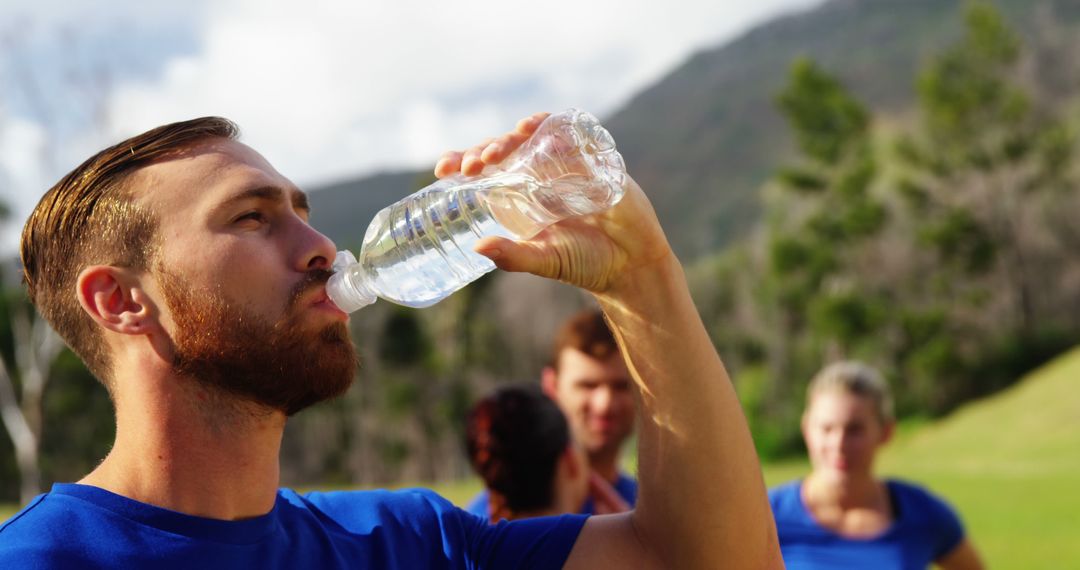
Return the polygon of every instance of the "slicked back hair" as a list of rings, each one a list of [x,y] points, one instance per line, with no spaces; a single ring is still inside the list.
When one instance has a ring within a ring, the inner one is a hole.
[[[26,222],[21,237],[20,250],[24,280],[30,301],[102,383],[111,390],[111,362],[101,331],[80,305],[76,292],[77,277],[84,268],[93,265],[108,265],[139,270],[149,270],[156,250],[157,217],[136,204],[137,190],[129,183],[130,175],[140,168],[178,155],[202,141],[213,138],[237,139],[240,131],[232,121],[217,117],[205,117],[161,126],[128,139],[95,154],[65,176],[44,195]]]

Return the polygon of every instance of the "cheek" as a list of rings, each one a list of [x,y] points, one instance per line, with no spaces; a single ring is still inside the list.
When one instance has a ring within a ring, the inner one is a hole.
[[[559,403],[564,411],[568,415],[579,415],[583,413],[587,407],[588,401],[587,394],[575,391],[569,391],[559,395]]]
[[[816,464],[826,459],[829,455],[828,449],[819,441],[809,437],[807,441],[807,453],[811,463]]]
[[[632,422],[635,416],[636,408],[633,398],[628,395],[620,395],[614,402],[614,411],[624,418],[624,420]]]
[[[808,450],[811,454],[819,454],[824,452],[832,447],[835,447],[832,442],[837,438],[830,438],[829,434],[824,433],[820,431],[809,431],[805,437]]]

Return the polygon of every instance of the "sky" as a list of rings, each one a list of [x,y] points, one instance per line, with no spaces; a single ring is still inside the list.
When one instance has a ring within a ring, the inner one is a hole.
[[[772,17],[817,6],[823,0],[757,0],[753,2],[706,0],[549,0],[541,4],[496,0],[458,0],[451,2],[340,0],[187,0],[175,3],[140,0],[0,0],[0,195],[13,213],[0,233],[0,252],[13,251],[19,228],[45,189],[97,150],[155,126],[204,115],[226,116],[241,125],[242,141],[261,152],[283,174],[305,189],[378,171],[431,167],[443,151],[467,146],[511,128],[518,119],[537,111],[579,107],[604,118],[699,50],[716,47]]]

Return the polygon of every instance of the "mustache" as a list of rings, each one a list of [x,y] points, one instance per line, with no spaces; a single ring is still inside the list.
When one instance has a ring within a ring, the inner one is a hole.
[[[318,288],[324,288],[327,282],[334,272],[327,269],[313,269],[305,274],[303,278],[292,288],[290,294],[289,309],[295,307],[299,302],[301,298],[308,294],[310,290]]]

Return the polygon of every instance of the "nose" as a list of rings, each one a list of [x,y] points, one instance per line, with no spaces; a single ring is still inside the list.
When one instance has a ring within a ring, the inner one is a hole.
[[[848,430],[841,429],[836,432],[834,445],[836,450],[846,453],[849,449],[854,441],[852,432],[851,434]]]
[[[332,263],[337,251],[333,241],[306,223],[302,223],[302,228],[296,260],[296,269],[304,272],[318,269],[327,270],[331,269]]]
[[[594,390],[592,401],[592,405],[595,413],[601,414],[605,414],[609,412],[612,406],[613,400],[613,395],[610,387],[601,387]]]

